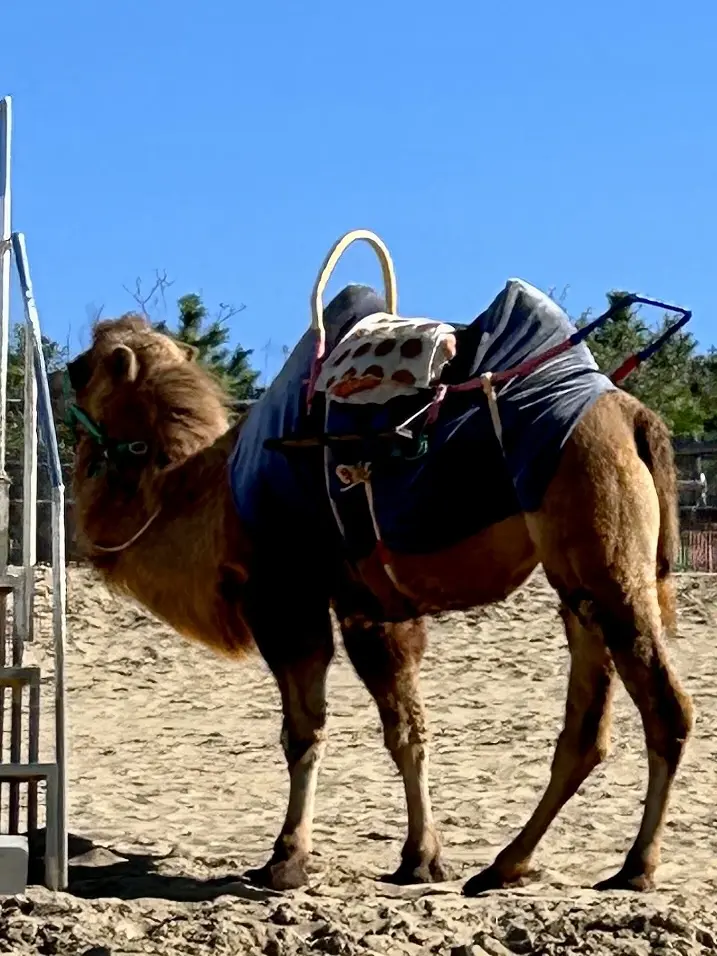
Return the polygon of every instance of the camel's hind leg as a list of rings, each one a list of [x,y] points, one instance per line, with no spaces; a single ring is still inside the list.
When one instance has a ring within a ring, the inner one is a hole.
[[[574,431],[539,512],[525,516],[546,573],[571,610],[567,620],[573,667],[565,727],[558,744],[550,786],[534,815],[523,831],[485,872],[466,886],[469,894],[519,880],[541,835],[599,757],[607,725],[605,710],[610,696],[605,687],[610,660],[614,665],[641,714],[648,754],[649,778],[640,832],[620,872],[600,888],[646,889],[652,885],[660,854],[660,841],[670,789],[692,724],[692,705],[670,666],[663,640],[664,625],[672,624],[669,565],[675,529],[671,521],[673,486],[668,435],[661,423],[628,396],[613,392],[597,402]],[[580,695],[573,692],[576,667],[584,689]],[[576,655],[576,640],[582,650]]]
[[[498,856],[492,865],[466,883],[464,893],[469,896],[489,890],[517,884],[527,875],[532,855],[541,838],[566,802],[572,797],[589,774],[608,754],[610,743],[611,701],[614,684],[614,665],[600,634],[590,630],[566,606],[562,612],[569,644],[571,659],[564,727],[558,739],[548,786],[533,815],[520,833]]]
[[[596,619],[600,622],[620,675],[641,716],[646,740],[649,774],[642,819],[638,834],[620,871],[611,878],[597,885],[597,889],[650,889],[654,887],[654,874],[660,862],[660,842],[672,783],[692,726],[692,705],[672,669],[661,637],[659,606],[654,596],[639,609],[620,607],[614,610],[606,607],[596,609]]]
[[[425,624],[421,619],[401,623],[379,623],[372,615],[357,611],[356,603],[337,607],[345,646],[354,668],[376,701],[383,726],[385,743],[402,777],[407,802],[408,820],[408,835],[402,851],[402,861],[397,871],[388,880],[402,884],[441,881],[449,877],[441,858],[441,845],[433,819],[428,780],[428,735],[424,708],[419,686],[419,668],[426,644]]]

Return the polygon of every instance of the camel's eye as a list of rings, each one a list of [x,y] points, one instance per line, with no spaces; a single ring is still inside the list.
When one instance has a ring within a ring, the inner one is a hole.
[[[92,371],[90,362],[85,352],[67,366],[70,383],[73,390],[77,393],[84,389],[88,384],[92,375]]]

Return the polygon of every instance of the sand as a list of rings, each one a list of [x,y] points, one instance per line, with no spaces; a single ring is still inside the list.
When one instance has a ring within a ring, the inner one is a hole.
[[[704,576],[680,577],[680,636],[672,644],[672,655],[695,701],[698,722],[674,792],[657,892],[649,894],[595,893],[588,887],[617,868],[637,830],[647,770],[638,717],[621,687],[617,697],[613,754],[565,809],[535,855],[540,879],[524,889],[464,901],[460,882],[490,861],[531,812],[544,786],[563,708],[568,658],[555,599],[539,573],[505,604],[487,610],[446,616],[433,623],[423,682],[433,733],[432,792],[448,861],[461,879],[438,887],[392,888],[376,878],[396,866],[404,832],[405,814],[400,782],[384,750],[376,710],[340,650],[330,678],[330,742],[319,786],[312,886],[282,895],[252,888],[239,879],[247,868],[264,863],[283,816],[288,785],[278,741],[281,714],[273,681],[258,657],[238,665],[191,645],[135,607],[108,594],[86,569],[72,568],[69,575],[69,657],[71,892],[53,895],[39,886],[0,905],[0,952],[96,956],[128,954],[450,954],[561,953],[686,954],[717,951],[717,740],[714,733],[717,687],[717,579]],[[48,577],[39,580],[40,633],[28,656],[50,672]],[[49,747],[51,722],[43,725],[43,747]]]

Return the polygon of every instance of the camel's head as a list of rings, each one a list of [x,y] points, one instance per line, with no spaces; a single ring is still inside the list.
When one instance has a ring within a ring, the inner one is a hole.
[[[129,314],[113,320],[100,321],[94,327],[91,347],[69,363],[65,372],[55,373],[50,384],[57,411],[77,426],[79,450],[104,459],[120,458],[138,467],[150,463],[161,469],[216,439],[228,426],[224,397],[218,385],[196,361],[196,350],[157,331],[140,315]]]

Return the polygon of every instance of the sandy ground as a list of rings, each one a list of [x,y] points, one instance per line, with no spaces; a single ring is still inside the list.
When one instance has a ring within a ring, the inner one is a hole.
[[[565,810],[537,852],[541,880],[521,890],[464,901],[458,882],[438,887],[392,888],[375,879],[397,865],[405,818],[400,782],[383,749],[376,710],[340,651],[330,679],[331,735],[319,789],[313,886],[281,896],[251,888],[238,879],[245,869],[264,862],[282,819],[288,785],[278,741],[280,717],[276,688],[259,658],[238,666],[189,644],[132,606],[108,595],[87,571],[70,571],[69,703],[71,723],[71,892],[54,896],[40,887],[0,905],[0,952],[96,956],[128,954],[394,954],[619,953],[623,954],[717,952],[717,739],[714,732],[717,703],[717,580],[693,575],[680,578],[680,636],[672,645],[673,656],[695,700],[698,724],[676,786],[665,840],[659,892],[643,895],[594,893],[590,884],[616,869],[636,832],[647,777],[639,721],[622,688],[617,699],[613,754]],[[504,605],[475,613],[450,615],[434,623],[423,681],[434,735],[432,790],[447,857],[462,880],[492,859],[531,811],[547,779],[553,746],[561,722],[568,657],[553,595],[539,574]],[[28,656],[49,667],[48,581],[40,580],[41,635]],[[51,723],[43,726],[43,746],[49,746]]]

